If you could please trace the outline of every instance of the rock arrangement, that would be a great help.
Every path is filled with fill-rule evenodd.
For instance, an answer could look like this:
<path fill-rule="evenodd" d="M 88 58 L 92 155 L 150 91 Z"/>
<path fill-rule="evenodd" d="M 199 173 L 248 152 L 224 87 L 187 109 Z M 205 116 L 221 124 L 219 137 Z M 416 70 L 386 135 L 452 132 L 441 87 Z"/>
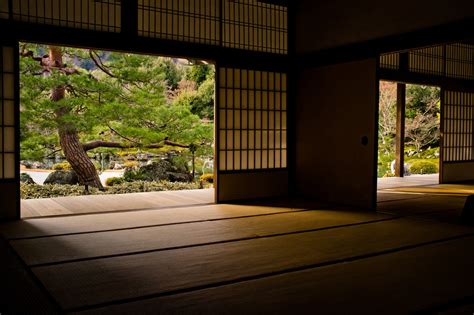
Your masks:
<path fill-rule="evenodd" d="M 56 171 L 48 175 L 48 176 L 44 182 L 44 184 L 52 184 L 71 185 L 75 185 L 79 183 L 79 180 L 77 174 L 73 171 L 64 171 L 60 170 L 62 171 Z"/>

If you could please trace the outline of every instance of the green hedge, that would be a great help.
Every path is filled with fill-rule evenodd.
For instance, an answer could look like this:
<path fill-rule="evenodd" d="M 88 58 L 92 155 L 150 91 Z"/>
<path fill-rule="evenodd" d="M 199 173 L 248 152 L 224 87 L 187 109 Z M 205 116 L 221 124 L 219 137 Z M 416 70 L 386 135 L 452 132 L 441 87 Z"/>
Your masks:
<path fill-rule="evenodd" d="M 127 182 L 109 187 L 105 187 L 105 191 L 100 191 L 95 188 L 89 188 L 89 194 L 119 194 L 145 192 L 162 191 L 177 190 L 198 189 L 200 188 L 199 183 L 167 182 L 169 181 L 153 182 L 138 181 L 134 182 Z M 85 194 L 84 186 L 74 185 L 45 185 L 27 184 L 21 183 L 20 186 L 21 198 L 24 199 L 50 198 L 66 196 L 79 196 Z"/>
<path fill-rule="evenodd" d="M 409 170 L 411 174 L 434 174 L 438 173 L 439 169 L 438 164 L 432 161 L 428 160 L 424 160 L 420 159 L 421 160 L 413 160 L 409 162 L 410 164 Z"/>

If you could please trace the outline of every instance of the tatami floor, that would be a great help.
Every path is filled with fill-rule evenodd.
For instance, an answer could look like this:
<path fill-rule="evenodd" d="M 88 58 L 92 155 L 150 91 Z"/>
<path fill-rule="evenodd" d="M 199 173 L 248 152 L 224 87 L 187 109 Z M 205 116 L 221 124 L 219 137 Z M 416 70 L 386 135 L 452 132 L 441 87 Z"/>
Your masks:
<path fill-rule="evenodd" d="M 0 301 L 0 309 L 31 313 L 60 313 L 64 312 L 94 314 L 219 313 L 283 313 L 386 314 L 471 312 L 474 307 L 474 228 L 461 224 L 458 218 L 467 194 L 390 191 L 380 191 L 377 213 L 298 200 L 269 201 L 251 205 L 218 204 L 77 215 L 30 219 L 1 225 L 0 229 L 5 239 L 0 245 L 3 257 L 1 269 L 7 301 Z"/>

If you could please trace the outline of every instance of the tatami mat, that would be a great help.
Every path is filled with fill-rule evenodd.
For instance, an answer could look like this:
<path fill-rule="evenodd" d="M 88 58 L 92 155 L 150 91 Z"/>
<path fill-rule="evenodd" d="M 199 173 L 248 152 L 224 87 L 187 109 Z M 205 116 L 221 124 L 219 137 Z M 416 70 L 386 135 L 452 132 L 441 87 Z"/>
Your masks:
<path fill-rule="evenodd" d="M 29 265 L 42 264 L 63 261 L 129 253 L 219 242 L 279 234 L 305 231 L 390 218 L 391 216 L 376 213 L 348 211 L 315 210 L 311 211 L 284 213 L 267 216 L 262 216 L 182 224 L 97 233 L 51 237 L 47 238 L 19 240 L 10 242 L 15 249 Z"/>
<path fill-rule="evenodd" d="M 257 279 L 185 293 L 122 303 L 88 311 L 83 314 L 129 314 L 140 310 L 141 314 L 173 313 L 188 314 L 230 314 L 291 314 L 295 313 L 348 314 L 410 314 L 416 311 L 421 312 L 463 297 L 474 295 L 474 274 L 471 270 L 474 263 L 474 255 L 465 255 L 472 250 L 473 237 L 435 244 L 355 261 Z M 472 306 L 456 307 L 462 311 L 447 314 L 471 314 L 474 308 Z"/>
<path fill-rule="evenodd" d="M 267 238 L 258 239 L 156 252 L 33 268 L 33 271 L 65 309 L 78 308 L 145 296 L 221 283 L 319 264 L 373 253 L 472 233 L 473 229 L 418 219 L 400 219 L 321 231 Z"/>

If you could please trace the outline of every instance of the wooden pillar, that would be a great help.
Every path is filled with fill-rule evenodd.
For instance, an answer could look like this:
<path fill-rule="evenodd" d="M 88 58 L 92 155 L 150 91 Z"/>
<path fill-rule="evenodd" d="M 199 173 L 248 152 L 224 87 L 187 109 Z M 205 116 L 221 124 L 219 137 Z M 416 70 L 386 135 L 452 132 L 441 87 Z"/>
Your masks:
<path fill-rule="evenodd" d="M 396 136 L 395 165 L 395 176 L 400 177 L 404 177 L 404 149 L 405 127 L 405 116 L 406 94 L 406 85 L 402 83 L 397 83 L 397 111 L 396 132 Z"/>

